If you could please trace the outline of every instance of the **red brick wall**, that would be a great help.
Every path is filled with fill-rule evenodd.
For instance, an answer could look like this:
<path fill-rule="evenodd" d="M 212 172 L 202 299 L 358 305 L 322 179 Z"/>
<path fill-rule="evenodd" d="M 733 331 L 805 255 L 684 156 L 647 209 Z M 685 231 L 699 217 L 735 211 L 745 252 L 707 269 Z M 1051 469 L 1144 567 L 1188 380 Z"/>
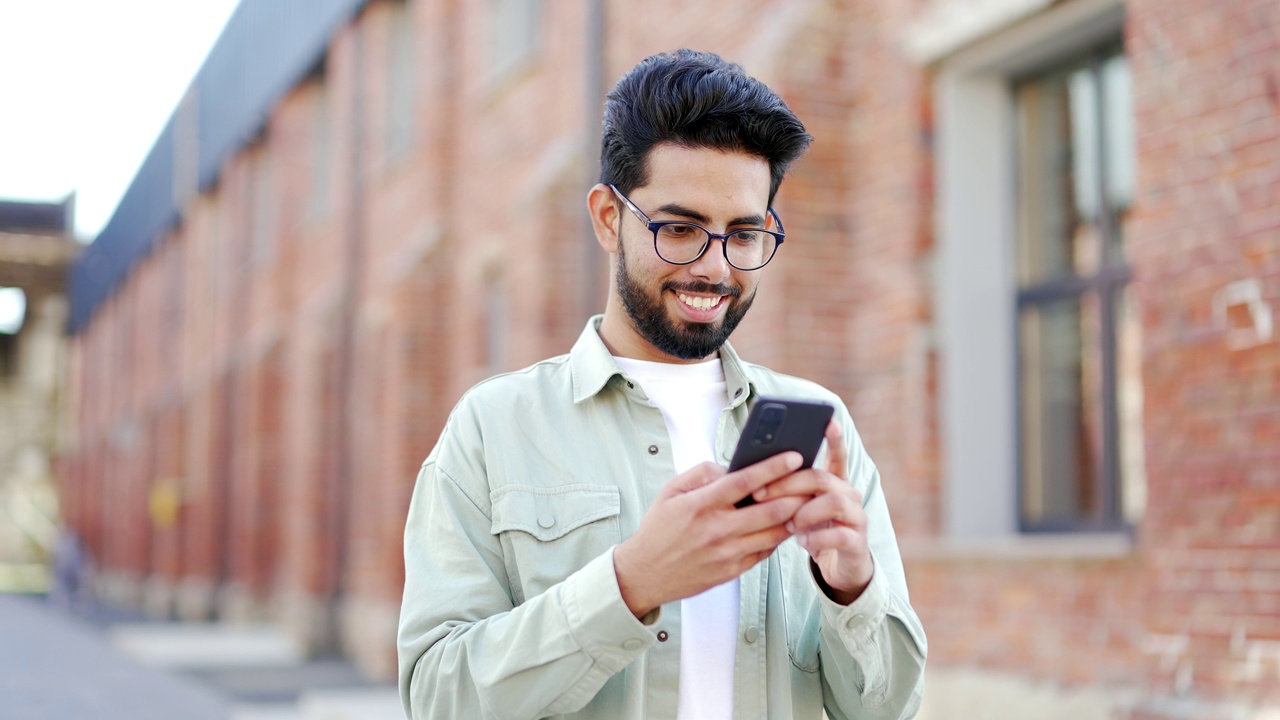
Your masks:
<path fill-rule="evenodd" d="M 596 159 L 581 136 L 588 119 L 586 17 L 576 4 L 547 3 L 537 53 L 502 77 L 490 68 L 488 4 L 454 2 L 375 2 L 332 40 L 323 76 L 305 81 L 272 110 L 259 140 L 228 161 L 217 186 L 188 203 L 183 220 L 72 344 L 77 443 L 62 464 L 67 510 L 107 570 L 175 592 L 171 610 L 185 615 L 267 613 L 279 602 L 315 646 L 342 642 L 374 669 L 387 667 L 391 637 L 354 631 L 353 607 L 393 620 L 402 581 L 400 535 L 413 477 L 459 394 L 495 369 L 512 369 L 568 349 L 588 314 L 600 308 L 606 261 L 584 229 L 584 196 Z M 1142 689 L 1148 696 L 1276 701 L 1280 598 L 1280 344 L 1231 349 L 1211 313 L 1214 295 L 1234 280 L 1254 280 L 1272 309 L 1280 293 L 1280 74 L 1277 5 L 1266 0 L 1130 2 L 1126 35 L 1136 94 L 1140 187 L 1127 231 L 1141 318 L 1149 504 L 1133 554 L 1118 558 L 1019 559 L 911 551 L 941 534 L 942 477 L 935 386 L 942 353 L 932 335 L 933 197 L 931 71 L 903 55 L 903 35 L 928 4 L 870 0 L 793 2 L 652 2 L 639 14 L 606 2 L 605 83 L 651 52 L 688 45 L 722 52 L 779 89 L 817 138 L 776 202 L 790 236 L 734 342 L 751 358 L 828 384 L 848 401 L 882 476 L 907 557 L 913 600 L 925 623 L 935 667 L 974 667 L 1069 685 Z M 406 156 L 386 153 L 389 22 L 414 27 L 415 136 Z M 179 477 L 182 503 L 176 527 L 152 526 L 146 504 L 154 482 Z M 501 348 L 492 348 L 486 322 L 504 317 Z M 317 161 L 327 163 L 328 193 L 316 200 Z M 328 152 L 314 147 L 327 126 Z"/>
<path fill-rule="evenodd" d="M 1280 347 L 1275 340 L 1236 350 L 1212 312 L 1215 294 L 1236 281 L 1257 282 L 1263 302 L 1274 313 L 1280 293 L 1280 113 L 1280 7 L 1271 2 L 1187 2 L 1129 2 L 1125 42 L 1133 67 L 1139 170 L 1138 193 L 1126 231 L 1136 299 L 1141 308 L 1146 468 L 1149 500 L 1132 555 L 1126 559 L 1009 561 L 968 557 L 916 558 L 909 568 L 913 599 L 928 629 L 933 664 L 978 667 L 1076 686 L 1141 688 L 1133 718 L 1222 717 L 1223 706 L 1262 707 L 1280 703 L 1280 479 Z M 1228 319 L 1228 326 L 1252 325 L 1245 313 Z"/>
<path fill-rule="evenodd" d="M 1231 282 L 1255 282 L 1271 313 L 1280 307 L 1280 75 L 1280 7 L 1272 2 L 1198 3 L 1145 1 L 1134 8 L 1131 44 L 1135 52 L 1141 210 L 1133 220 L 1135 288 L 1142 303 L 1147 471 L 1151 485 L 1148 513 L 1142 529 L 1144 615 L 1151 632 L 1187 640 L 1176 666 L 1193 675 L 1193 686 L 1209 695 L 1280 703 L 1280 407 L 1280 346 L 1275 339 L 1250 347 L 1233 347 L 1228 331 L 1212 318 L 1213 297 Z M 1163 689 L 1178 686 L 1177 669 L 1150 667 L 1150 682 Z M 1253 325 L 1250 317 L 1228 314 L 1227 327 Z"/>

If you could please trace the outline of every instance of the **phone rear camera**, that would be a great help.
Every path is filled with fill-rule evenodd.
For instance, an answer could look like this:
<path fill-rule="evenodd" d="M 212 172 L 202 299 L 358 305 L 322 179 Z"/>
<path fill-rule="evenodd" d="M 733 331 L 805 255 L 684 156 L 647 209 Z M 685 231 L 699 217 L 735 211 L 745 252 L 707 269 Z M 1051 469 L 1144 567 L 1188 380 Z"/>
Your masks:
<path fill-rule="evenodd" d="M 775 442 L 779 429 L 787 413 L 786 406 L 775 404 L 766 404 L 761 412 L 759 424 L 752 439 L 753 444 L 759 446 L 769 446 Z"/>

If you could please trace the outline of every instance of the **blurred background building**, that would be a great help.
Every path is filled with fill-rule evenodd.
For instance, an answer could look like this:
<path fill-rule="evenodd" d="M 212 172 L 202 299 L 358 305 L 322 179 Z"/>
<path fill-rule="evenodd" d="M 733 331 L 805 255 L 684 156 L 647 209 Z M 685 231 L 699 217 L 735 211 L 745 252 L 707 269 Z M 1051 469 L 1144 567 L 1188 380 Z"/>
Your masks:
<path fill-rule="evenodd" d="M 1280 707 L 1280 349 L 1272 316 L 1280 290 L 1280 10 L 1275 0 L 693 0 L 542 2 L 536 0 L 244 0 L 107 225 L 72 270 L 69 373 L 72 424 L 58 463 L 62 511 L 99 564 L 98 592 L 161 617 L 280 620 L 314 651 L 341 649 L 373 674 L 390 675 L 401 584 L 403 523 L 413 478 L 459 394 L 482 377 L 567 351 L 588 316 L 603 308 L 607 261 L 590 237 L 583 199 L 596 174 L 603 93 L 642 56 L 686 45 L 719 52 L 778 90 L 817 138 L 777 198 L 790 236 L 734 343 L 750 359 L 827 384 L 847 401 L 884 479 L 916 606 L 929 633 L 931 677 L 923 717 L 1274 718 Z"/>
<path fill-rule="evenodd" d="M 65 414 L 67 287 L 67 271 L 82 247 L 71 237 L 74 208 L 74 195 L 55 203 L 0 201 L 0 589 L 43 589 L 49 582 L 48 569 L 58 537 L 58 508 L 53 475 L 53 460 L 68 424 Z"/>

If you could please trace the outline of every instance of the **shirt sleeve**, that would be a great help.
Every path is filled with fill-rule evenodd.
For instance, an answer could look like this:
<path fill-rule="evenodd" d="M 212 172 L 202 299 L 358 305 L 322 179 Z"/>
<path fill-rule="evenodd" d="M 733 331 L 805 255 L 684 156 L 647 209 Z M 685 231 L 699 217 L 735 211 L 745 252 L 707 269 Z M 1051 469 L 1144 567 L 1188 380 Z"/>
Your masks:
<path fill-rule="evenodd" d="M 819 590 L 818 597 L 821 615 L 822 679 L 826 711 L 833 720 L 902 720 L 915 716 L 922 698 L 927 644 L 921 623 L 910 604 L 901 557 L 876 468 L 850 421 L 844 427 L 845 437 L 849 439 L 849 478 L 863 494 L 868 521 L 868 540 L 875 567 L 871 582 L 859 598 L 846 607 L 836 603 Z"/>
<path fill-rule="evenodd" d="M 518 605 L 514 603 L 498 537 L 492 535 L 483 502 L 428 458 L 417 478 L 405 529 L 405 587 L 398 636 L 400 693 L 408 718 L 536 718 L 579 710 L 593 699 L 605 682 L 656 643 L 654 633 L 632 615 L 621 598 L 610 549 L 556 585 Z"/>

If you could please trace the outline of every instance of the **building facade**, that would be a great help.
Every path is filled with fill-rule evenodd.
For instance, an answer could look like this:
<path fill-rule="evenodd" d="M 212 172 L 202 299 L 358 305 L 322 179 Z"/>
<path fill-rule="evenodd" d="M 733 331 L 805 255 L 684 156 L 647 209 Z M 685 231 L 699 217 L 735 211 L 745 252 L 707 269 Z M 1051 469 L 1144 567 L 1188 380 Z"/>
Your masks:
<path fill-rule="evenodd" d="M 61 465 L 63 510 L 103 567 L 103 591 L 163 616 L 282 619 L 312 648 L 343 648 L 374 673 L 390 673 L 402 576 L 401 535 L 412 480 L 459 395 L 478 379 L 567 350 L 587 317 L 602 308 L 608 268 L 588 228 L 583 201 L 596 172 L 600 102 L 617 77 L 645 55 L 686 45 L 719 52 L 778 90 L 817 138 L 777 198 L 789 237 L 733 342 L 747 358 L 824 383 L 845 398 L 884 480 L 916 607 L 929 633 L 931 676 L 923 716 L 1052 718 L 1263 718 L 1280 706 L 1280 358 L 1273 318 L 1280 282 L 1280 7 L 1272 0 L 729 0 L 557 3 L 532 0 L 327 0 L 310 21 L 245 0 L 104 234 L 76 268 L 70 373 L 76 432 Z"/>
<path fill-rule="evenodd" d="M 48 567 L 58 540 L 58 508 L 54 479 L 54 460 L 65 440 L 68 427 L 65 398 L 67 341 L 65 330 L 67 316 L 66 275 L 81 247 L 72 237 L 73 195 L 60 202 L 0 201 L 0 591 L 43 591 L 50 586 Z"/>

